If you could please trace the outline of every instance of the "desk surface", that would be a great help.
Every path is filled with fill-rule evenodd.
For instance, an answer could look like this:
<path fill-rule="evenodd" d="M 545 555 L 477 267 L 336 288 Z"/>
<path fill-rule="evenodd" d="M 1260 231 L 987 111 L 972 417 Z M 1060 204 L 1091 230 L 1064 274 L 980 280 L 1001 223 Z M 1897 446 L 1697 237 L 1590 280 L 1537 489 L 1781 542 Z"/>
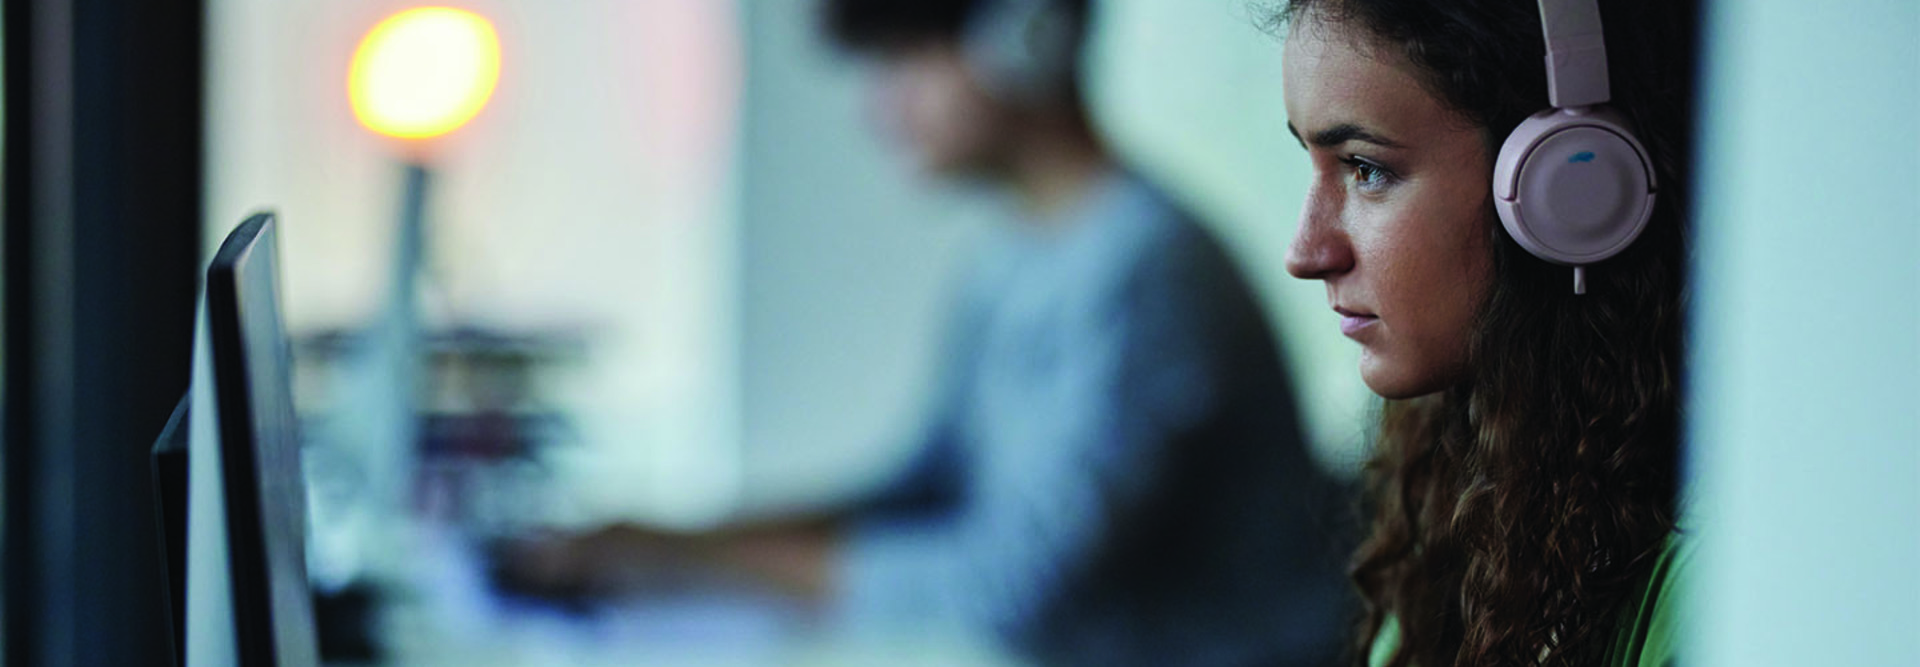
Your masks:
<path fill-rule="evenodd" d="M 745 591 L 622 600 L 586 611 L 570 611 L 546 604 L 501 598 L 487 586 L 479 550 L 448 532 L 426 527 L 406 547 L 413 557 L 396 560 L 403 565 L 381 577 L 388 595 L 376 615 L 377 640 L 388 650 L 384 665 L 486 667 L 524 666 L 681 665 L 692 667 L 741 667 L 763 665 L 810 667 L 926 665 L 936 667 L 1008 667 L 1020 664 L 977 642 L 958 637 L 868 637 L 824 630 L 812 618 L 779 598 Z"/>

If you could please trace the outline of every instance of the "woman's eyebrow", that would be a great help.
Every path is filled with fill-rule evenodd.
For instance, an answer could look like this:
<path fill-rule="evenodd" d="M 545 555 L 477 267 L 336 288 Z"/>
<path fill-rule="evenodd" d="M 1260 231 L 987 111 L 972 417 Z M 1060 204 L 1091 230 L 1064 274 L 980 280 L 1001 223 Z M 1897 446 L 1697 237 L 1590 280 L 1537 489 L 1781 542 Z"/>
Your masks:
<path fill-rule="evenodd" d="M 1310 136 L 1303 138 L 1292 123 L 1288 121 L 1289 132 L 1304 146 L 1308 144 L 1323 148 L 1329 148 L 1351 141 L 1369 143 L 1386 148 L 1402 148 L 1401 144 L 1383 136 L 1351 123 L 1344 123 L 1313 132 Z"/>

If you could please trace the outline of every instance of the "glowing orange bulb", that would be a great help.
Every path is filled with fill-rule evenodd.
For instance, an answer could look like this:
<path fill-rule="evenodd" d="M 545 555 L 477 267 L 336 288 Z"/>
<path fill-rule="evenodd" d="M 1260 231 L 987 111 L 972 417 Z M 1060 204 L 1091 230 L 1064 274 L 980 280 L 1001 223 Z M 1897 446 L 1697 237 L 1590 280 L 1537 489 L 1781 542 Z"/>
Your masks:
<path fill-rule="evenodd" d="M 425 7 L 403 11 L 385 19 L 370 30 L 355 51 L 348 78 L 349 98 L 356 117 L 363 125 L 380 134 L 403 139 L 424 139 L 443 135 L 462 127 L 482 110 L 498 82 L 500 67 L 500 49 L 496 33 L 490 21 L 469 11 L 444 7 Z"/>

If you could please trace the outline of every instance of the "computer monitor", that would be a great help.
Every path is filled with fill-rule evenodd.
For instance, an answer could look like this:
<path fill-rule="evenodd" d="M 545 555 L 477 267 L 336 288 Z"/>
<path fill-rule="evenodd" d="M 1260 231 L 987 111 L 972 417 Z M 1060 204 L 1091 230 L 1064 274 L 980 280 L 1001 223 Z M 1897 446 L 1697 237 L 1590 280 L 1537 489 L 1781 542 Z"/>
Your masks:
<path fill-rule="evenodd" d="M 169 631 L 170 666 L 177 667 L 184 665 L 186 609 L 185 602 L 188 475 L 188 413 L 191 400 L 190 394 L 180 400 L 152 450 L 151 462 L 162 547 L 162 560 L 166 570 L 167 624 Z"/>
<path fill-rule="evenodd" d="M 276 225 L 271 213 L 249 217 L 225 239 L 209 266 L 196 329 L 193 378 L 189 395 L 186 606 L 186 667 L 245 666 L 313 666 L 319 662 L 305 559 L 306 501 L 291 386 L 290 348 L 280 311 Z"/>

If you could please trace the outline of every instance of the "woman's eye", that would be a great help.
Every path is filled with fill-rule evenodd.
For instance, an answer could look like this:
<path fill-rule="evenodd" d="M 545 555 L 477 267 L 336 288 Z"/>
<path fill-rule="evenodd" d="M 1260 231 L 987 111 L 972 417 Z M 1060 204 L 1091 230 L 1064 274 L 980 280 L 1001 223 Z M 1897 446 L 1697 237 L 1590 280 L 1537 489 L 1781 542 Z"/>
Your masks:
<path fill-rule="evenodd" d="M 1350 157 L 1343 160 L 1352 173 L 1354 181 L 1362 190 L 1372 191 L 1381 189 L 1391 184 L 1394 176 L 1381 166 L 1357 157 Z"/>

